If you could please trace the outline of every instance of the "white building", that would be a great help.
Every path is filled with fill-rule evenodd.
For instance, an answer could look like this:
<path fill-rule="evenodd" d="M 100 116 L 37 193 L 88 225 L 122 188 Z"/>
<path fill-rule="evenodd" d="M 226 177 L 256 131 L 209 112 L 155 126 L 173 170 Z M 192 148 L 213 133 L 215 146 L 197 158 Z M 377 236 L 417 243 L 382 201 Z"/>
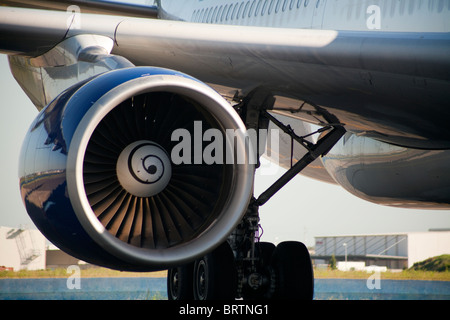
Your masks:
<path fill-rule="evenodd" d="M 30 270 L 46 269 L 46 239 L 38 230 L 13 228 L 5 227 L 0 227 L 0 267 L 13 268 L 14 271 L 25 269 Z"/>
<path fill-rule="evenodd" d="M 365 261 L 367 266 L 372 265 L 386 266 L 391 269 L 401 269 L 405 267 L 409 268 L 415 263 L 426 259 L 432 257 L 444 254 L 450 254 L 450 231 L 432 231 L 428 232 L 417 232 L 386 234 L 360 235 L 332 236 L 315 237 L 315 253 L 313 257 L 315 259 L 329 260 L 333 254 L 338 261 Z"/>

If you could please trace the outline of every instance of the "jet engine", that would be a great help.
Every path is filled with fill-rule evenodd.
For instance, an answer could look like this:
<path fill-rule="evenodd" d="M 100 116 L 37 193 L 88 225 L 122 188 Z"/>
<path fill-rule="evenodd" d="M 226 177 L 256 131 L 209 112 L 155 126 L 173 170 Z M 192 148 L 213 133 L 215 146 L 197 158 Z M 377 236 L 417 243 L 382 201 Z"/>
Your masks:
<path fill-rule="evenodd" d="M 249 160 L 249 151 L 243 134 L 245 126 L 239 116 L 226 100 L 212 89 L 194 78 L 172 70 L 148 67 L 134 67 L 107 72 L 67 89 L 42 110 L 30 128 L 22 148 L 19 171 L 21 194 L 27 210 L 34 223 L 50 241 L 67 253 L 86 262 L 121 270 L 160 270 L 184 264 L 206 254 L 225 241 L 243 217 L 252 194 L 254 167 Z M 214 143 L 245 157 L 244 161 L 204 161 L 202 151 L 217 135 L 202 136 L 209 129 L 214 133 L 224 133 L 231 129 L 238 133 L 232 138 Z M 214 158 L 220 157 L 215 149 Z"/>

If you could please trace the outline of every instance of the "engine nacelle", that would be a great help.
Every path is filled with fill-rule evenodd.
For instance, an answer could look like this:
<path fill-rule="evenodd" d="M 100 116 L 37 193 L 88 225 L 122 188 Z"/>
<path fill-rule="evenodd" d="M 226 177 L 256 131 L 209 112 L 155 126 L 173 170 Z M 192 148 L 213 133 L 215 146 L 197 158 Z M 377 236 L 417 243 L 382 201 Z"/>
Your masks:
<path fill-rule="evenodd" d="M 71 255 L 90 263 L 121 270 L 156 270 L 181 265 L 207 253 L 225 240 L 242 218 L 252 194 L 254 167 L 249 161 L 205 163 L 193 149 L 192 154 L 180 154 L 193 161 L 172 161 L 172 149 L 181 142 L 172 139 L 172 134 L 177 128 L 194 136 L 200 122 L 202 131 L 213 129 L 224 134 L 227 129 L 244 132 L 245 126 L 238 115 L 225 99 L 209 87 L 195 79 L 175 71 L 148 67 L 138 67 L 111 71 L 69 88 L 43 109 L 30 128 L 22 148 L 19 171 L 21 194 L 27 210 L 34 223 L 50 241 Z M 249 152 L 243 135 L 237 134 L 234 141 L 224 140 L 225 148 L 230 148 L 248 160 Z M 190 145 L 195 141 L 182 141 Z"/>
<path fill-rule="evenodd" d="M 353 194 L 363 199 L 379 204 L 398 207 L 429 209 L 448 209 L 450 205 L 450 150 L 422 150 L 396 146 L 365 137 L 357 136 L 347 132 L 342 139 L 335 145 L 327 155 L 322 158 L 324 166 L 337 183 Z"/>

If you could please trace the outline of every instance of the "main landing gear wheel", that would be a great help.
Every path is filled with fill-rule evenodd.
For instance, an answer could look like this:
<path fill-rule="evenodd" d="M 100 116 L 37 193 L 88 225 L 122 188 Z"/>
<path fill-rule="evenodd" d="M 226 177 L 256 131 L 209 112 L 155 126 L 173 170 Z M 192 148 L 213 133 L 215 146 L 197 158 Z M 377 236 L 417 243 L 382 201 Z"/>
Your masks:
<path fill-rule="evenodd" d="M 174 268 L 168 270 L 167 281 L 167 288 L 168 300 L 193 300 L 193 275 L 194 263 L 191 263 L 180 267 Z"/>
<path fill-rule="evenodd" d="M 168 300 L 230 300 L 235 299 L 237 279 L 237 273 L 233 253 L 227 241 L 212 252 L 190 264 L 181 267 L 173 268 L 168 271 L 167 282 Z"/>
<path fill-rule="evenodd" d="M 278 244 L 273 254 L 271 264 L 275 274 L 276 284 L 273 299 L 293 299 L 312 300 L 314 292 L 314 283 L 313 270 L 309 253 L 305 245 L 300 242 L 289 241 Z"/>
<path fill-rule="evenodd" d="M 214 251 L 195 261 L 194 268 L 193 291 L 195 300 L 229 300 L 234 299 L 236 294 L 237 274 L 233 253 L 227 242 L 225 242 Z"/>

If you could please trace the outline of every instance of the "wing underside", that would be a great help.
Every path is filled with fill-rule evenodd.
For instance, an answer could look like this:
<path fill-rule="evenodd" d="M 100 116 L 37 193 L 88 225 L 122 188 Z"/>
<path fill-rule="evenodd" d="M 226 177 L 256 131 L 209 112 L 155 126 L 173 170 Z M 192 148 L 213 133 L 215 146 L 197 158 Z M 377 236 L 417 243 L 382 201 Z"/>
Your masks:
<path fill-rule="evenodd" d="M 283 29 L 222 25 L 208 25 L 176 21 L 90 14 L 83 14 L 78 22 L 67 12 L 14 8 L 0 8 L 3 18 L 0 27 L 0 49 L 3 53 L 33 56 L 40 56 L 66 39 L 88 34 L 110 38 L 113 43 L 110 53 L 124 57 L 136 65 L 151 65 L 179 70 L 210 84 L 223 95 L 232 98 L 240 98 L 257 88 L 264 88 L 278 97 L 275 108 L 280 113 L 319 125 L 325 121 L 320 111 L 322 107 L 336 115 L 346 126 L 347 130 L 395 144 L 421 148 L 450 148 L 450 130 L 444 119 L 448 118 L 448 110 L 450 70 L 450 35 L 446 33 L 369 32 L 296 29 Z M 419 120 L 423 125 L 417 126 Z"/>

